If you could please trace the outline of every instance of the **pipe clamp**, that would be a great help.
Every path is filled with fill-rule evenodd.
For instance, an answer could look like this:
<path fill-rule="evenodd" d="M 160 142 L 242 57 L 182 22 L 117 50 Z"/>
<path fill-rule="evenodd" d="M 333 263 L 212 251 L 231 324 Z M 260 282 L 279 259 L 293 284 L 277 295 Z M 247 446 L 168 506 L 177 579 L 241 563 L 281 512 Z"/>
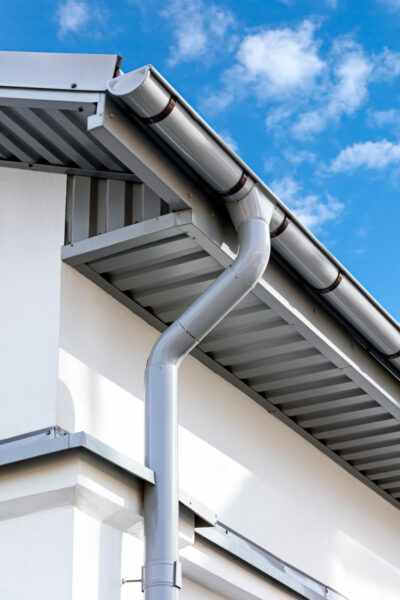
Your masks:
<path fill-rule="evenodd" d="M 181 563 L 178 561 L 171 562 L 165 561 L 154 561 L 142 567 L 142 591 L 144 592 L 146 588 L 150 587 L 163 585 L 173 587 L 180 589 L 182 588 L 182 572 Z"/>

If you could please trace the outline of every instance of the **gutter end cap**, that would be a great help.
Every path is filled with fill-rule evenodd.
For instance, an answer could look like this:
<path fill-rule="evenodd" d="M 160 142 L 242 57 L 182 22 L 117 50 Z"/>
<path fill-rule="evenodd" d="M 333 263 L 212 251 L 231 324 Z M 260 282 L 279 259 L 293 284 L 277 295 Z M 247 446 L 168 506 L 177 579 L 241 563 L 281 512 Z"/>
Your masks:
<path fill-rule="evenodd" d="M 121 97 L 132 93 L 143 87 L 151 71 L 151 65 L 147 65 L 135 70 L 115 77 L 108 81 L 107 86 L 108 91 L 115 96 Z"/>

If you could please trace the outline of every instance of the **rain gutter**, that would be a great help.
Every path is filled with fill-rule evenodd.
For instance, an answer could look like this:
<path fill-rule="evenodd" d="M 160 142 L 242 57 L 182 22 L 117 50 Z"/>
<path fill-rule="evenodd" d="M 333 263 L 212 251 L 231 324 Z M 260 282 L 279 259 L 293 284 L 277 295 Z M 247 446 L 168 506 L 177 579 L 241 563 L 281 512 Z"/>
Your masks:
<path fill-rule="evenodd" d="M 146 71 L 117 77 L 110 81 L 110 91 L 132 107 L 139 118 L 151 127 L 157 125 L 159 132 L 168 138 L 170 146 L 184 159 L 193 162 L 197 170 L 225 202 L 233 223 L 238 233 L 239 249 L 236 259 L 210 286 L 160 337 L 153 348 L 146 367 L 146 466 L 155 472 L 156 486 L 146 485 L 144 497 L 145 546 L 145 563 L 142 574 L 142 586 L 147 600 L 178 600 L 182 580 L 178 545 L 179 517 L 177 386 L 178 370 L 182 361 L 219 322 L 254 288 L 266 269 L 270 254 L 269 226 L 275 203 L 266 197 L 252 179 L 242 176 L 241 169 L 191 116 L 185 108 L 176 106 L 176 101 Z"/>
<path fill-rule="evenodd" d="M 279 253 L 305 280 L 316 295 L 323 296 L 376 346 L 383 355 L 396 366 L 400 366 L 400 331 L 395 323 L 354 281 L 327 253 L 320 245 L 279 202 L 277 198 L 219 138 L 161 76 L 150 65 L 110 80 L 108 91 L 121 102 L 215 191 L 226 204 L 239 238 L 239 251 L 236 259 L 158 340 L 151 353 L 146 368 L 146 466 L 155 472 L 156 486 L 146 486 L 144 507 L 146 556 L 142 576 L 142 584 L 146 600 L 178 600 L 181 583 L 178 543 L 178 517 L 177 380 L 179 365 L 188 354 L 256 284 L 263 274 L 268 263 L 272 238 Z"/>

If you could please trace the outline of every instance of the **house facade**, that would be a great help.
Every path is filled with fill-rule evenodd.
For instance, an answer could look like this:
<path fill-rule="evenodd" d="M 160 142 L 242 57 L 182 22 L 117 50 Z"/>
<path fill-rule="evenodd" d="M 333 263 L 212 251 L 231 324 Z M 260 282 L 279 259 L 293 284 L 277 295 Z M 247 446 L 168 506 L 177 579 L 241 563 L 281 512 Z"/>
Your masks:
<path fill-rule="evenodd" d="M 147 598 L 220 599 L 398 600 L 400 585 L 400 332 L 397 325 L 244 164 L 227 148 L 155 70 L 145 71 L 172 98 L 174 106 L 161 116 L 150 103 L 147 116 L 140 115 L 135 76 L 124 80 L 118 56 L 0 53 L 0 256 L 1 288 L 0 575 L 0 597 L 5 600 L 125 600 L 141 598 L 144 585 Z M 183 577 L 159 576 L 171 596 L 157 596 L 143 574 L 145 537 L 144 496 L 158 486 L 163 474 L 152 467 L 145 453 L 145 365 L 156 341 L 233 263 L 239 248 L 233 212 L 203 172 L 196 151 L 203 139 L 240 170 L 271 205 L 272 254 L 265 273 L 216 326 L 199 340 L 178 369 L 179 557 Z M 195 139 L 193 153 L 179 147 L 171 118 L 177 109 L 195 121 L 204 138 Z M 231 187 L 231 197 L 242 192 Z"/>

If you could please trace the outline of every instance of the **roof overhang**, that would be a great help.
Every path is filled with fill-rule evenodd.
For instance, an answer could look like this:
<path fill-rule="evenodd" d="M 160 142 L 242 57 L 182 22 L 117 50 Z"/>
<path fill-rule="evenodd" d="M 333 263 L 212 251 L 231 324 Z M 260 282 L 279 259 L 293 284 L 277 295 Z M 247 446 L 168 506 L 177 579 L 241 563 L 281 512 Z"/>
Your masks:
<path fill-rule="evenodd" d="M 108 80 L 118 73 L 120 61 L 118 56 L 70 55 L 31 55 L 27 53 L 4 53 L 9 63 L 0 69 L 0 165 L 63 172 L 68 174 L 121 180 L 120 192 L 126 182 L 143 182 L 176 213 L 128 226 L 121 226 L 113 231 L 96 231 L 78 238 L 64 248 L 64 260 L 74 266 L 159 329 L 164 329 L 174 313 L 168 306 L 171 285 L 175 283 L 179 299 L 192 297 L 235 257 L 236 236 L 223 204 L 212 190 L 150 132 L 117 100 L 104 91 Z M 218 354 L 220 345 L 233 345 L 224 325 L 195 352 L 196 356 L 285 422 L 352 473 L 395 504 L 400 496 L 400 387 L 395 366 L 387 361 L 321 297 L 316 297 L 311 288 L 279 254 L 276 244 L 267 280 L 262 280 L 252 296 L 255 305 L 242 307 L 244 312 L 231 317 L 242 322 L 237 344 L 247 348 L 244 365 L 237 352 L 232 363 Z M 133 285 L 121 289 L 118 256 L 127 256 L 132 249 L 172 236 L 196 238 L 199 248 L 188 256 L 177 254 L 172 264 L 167 261 L 159 269 L 169 282 L 154 289 L 152 284 L 137 289 L 136 254 L 126 266 Z M 264 342 L 283 358 L 285 381 L 286 396 L 296 392 L 300 396 L 279 400 L 266 362 L 258 352 L 257 329 L 260 324 L 265 335 Z M 396 325 L 394 321 L 247 167 L 246 168 L 301 230 L 370 301 L 372 308 Z M 77 184 L 69 187 L 72 204 L 86 201 L 90 184 L 75 176 Z M 116 270 L 97 271 L 97 261 L 104 258 L 117 262 Z M 282 334 L 283 353 L 269 340 L 278 332 Z M 197 251 L 200 262 L 190 264 Z M 159 298 L 166 311 L 158 311 Z M 182 276 L 182 268 L 187 270 L 191 277 Z M 254 370 L 245 364 L 254 360 Z M 221 147 L 232 153 L 220 139 Z M 202 265 L 198 274 L 196 265 Z"/>
<path fill-rule="evenodd" d="M 121 57 L 117 55 L 99 54 L 72 54 L 50 53 L 15 52 L 0 51 L 0 87 L 19 88 L 26 88 L 50 90 L 102 91 L 106 89 L 108 80 L 117 75 L 122 61 Z"/>

